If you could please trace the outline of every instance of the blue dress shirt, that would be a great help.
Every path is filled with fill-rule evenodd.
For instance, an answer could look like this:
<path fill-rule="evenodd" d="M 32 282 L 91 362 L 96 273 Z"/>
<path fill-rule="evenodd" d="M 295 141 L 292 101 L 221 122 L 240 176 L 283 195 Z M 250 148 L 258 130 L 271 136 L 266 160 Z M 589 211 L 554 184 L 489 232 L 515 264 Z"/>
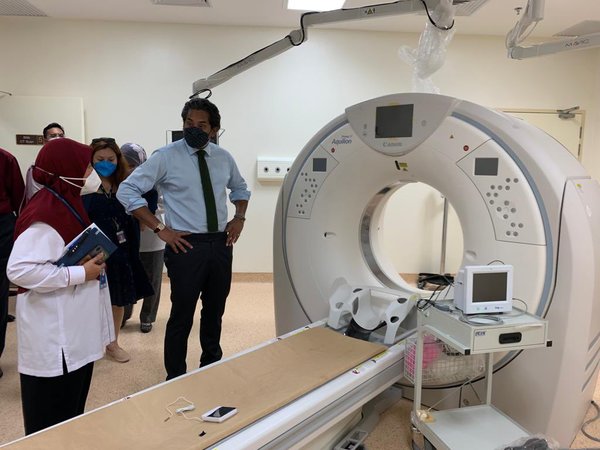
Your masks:
<path fill-rule="evenodd" d="M 182 139 L 157 150 L 126 179 L 120 184 L 117 194 L 118 199 L 129 213 L 141 207 L 147 206 L 147 201 L 141 196 L 155 187 L 160 191 L 164 199 L 166 225 L 175 230 L 196 233 L 207 233 L 207 219 L 198 161 L 197 150 L 191 147 Z M 206 159 L 211 178 L 217 209 L 219 231 L 224 231 L 227 223 L 227 195 L 226 188 L 230 190 L 229 197 L 230 201 L 249 200 L 250 196 L 246 183 L 241 175 L 231 154 L 216 144 L 210 142 L 206 150 Z"/>

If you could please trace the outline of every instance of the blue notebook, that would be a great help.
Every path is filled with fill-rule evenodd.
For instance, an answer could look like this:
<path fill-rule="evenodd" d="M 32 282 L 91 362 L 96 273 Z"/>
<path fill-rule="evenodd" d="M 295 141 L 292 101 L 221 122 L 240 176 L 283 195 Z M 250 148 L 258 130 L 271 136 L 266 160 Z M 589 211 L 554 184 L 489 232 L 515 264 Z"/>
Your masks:
<path fill-rule="evenodd" d="M 65 252 L 61 258 L 54 263 L 58 266 L 70 266 L 79 265 L 79 262 L 87 256 L 94 257 L 101 252 L 104 253 L 105 262 L 118 247 L 94 224 L 90 224 L 87 228 L 68 244 Z"/>

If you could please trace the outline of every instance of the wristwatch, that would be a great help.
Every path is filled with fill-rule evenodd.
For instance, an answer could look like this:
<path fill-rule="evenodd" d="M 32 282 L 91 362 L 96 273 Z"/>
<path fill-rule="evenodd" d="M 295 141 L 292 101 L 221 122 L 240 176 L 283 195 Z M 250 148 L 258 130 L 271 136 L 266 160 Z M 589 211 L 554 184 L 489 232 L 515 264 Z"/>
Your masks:
<path fill-rule="evenodd" d="M 153 229 L 154 233 L 158 233 L 166 228 L 165 224 L 161 222 L 158 222 L 157 226 Z"/>

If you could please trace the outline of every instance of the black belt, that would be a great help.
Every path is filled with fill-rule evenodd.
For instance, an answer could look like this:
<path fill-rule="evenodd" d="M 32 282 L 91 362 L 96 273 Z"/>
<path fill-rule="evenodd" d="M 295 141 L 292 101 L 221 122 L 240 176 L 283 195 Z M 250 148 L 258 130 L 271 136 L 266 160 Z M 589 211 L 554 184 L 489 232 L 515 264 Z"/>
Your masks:
<path fill-rule="evenodd" d="M 194 233 L 187 235 L 181 237 L 191 243 L 196 242 L 211 242 L 222 241 L 226 240 L 227 236 L 227 232 L 216 232 L 214 233 Z"/>

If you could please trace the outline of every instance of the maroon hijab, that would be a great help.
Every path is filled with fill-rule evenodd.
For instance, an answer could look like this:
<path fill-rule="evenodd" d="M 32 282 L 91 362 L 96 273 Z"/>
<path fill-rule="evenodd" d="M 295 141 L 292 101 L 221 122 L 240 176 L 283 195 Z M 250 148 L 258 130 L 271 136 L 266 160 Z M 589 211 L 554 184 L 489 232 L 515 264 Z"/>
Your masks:
<path fill-rule="evenodd" d="M 85 210 L 80 195 L 81 187 L 76 187 L 60 179 L 59 176 L 71 178 L 83 178 L 91 159 L 91 147 L 66 138 L 52 140 L 45 144 L 38 154 L 33 171 L 33 177 L 35 181 L 51 189 L 61 197 L 75 210 L 86 226 L 91 223 Z M 42 189 L 35 194 L 22 210 L 17 221 L 15 229 L 15 239 L 30 226 L 35 222 L 42 222 L 48 224 L 58 232 L 67 244 L 85 228 L 70 209 L 48 189 Z M 84 180 L 68 180 L 76 185 L 83 186 Z"/>

